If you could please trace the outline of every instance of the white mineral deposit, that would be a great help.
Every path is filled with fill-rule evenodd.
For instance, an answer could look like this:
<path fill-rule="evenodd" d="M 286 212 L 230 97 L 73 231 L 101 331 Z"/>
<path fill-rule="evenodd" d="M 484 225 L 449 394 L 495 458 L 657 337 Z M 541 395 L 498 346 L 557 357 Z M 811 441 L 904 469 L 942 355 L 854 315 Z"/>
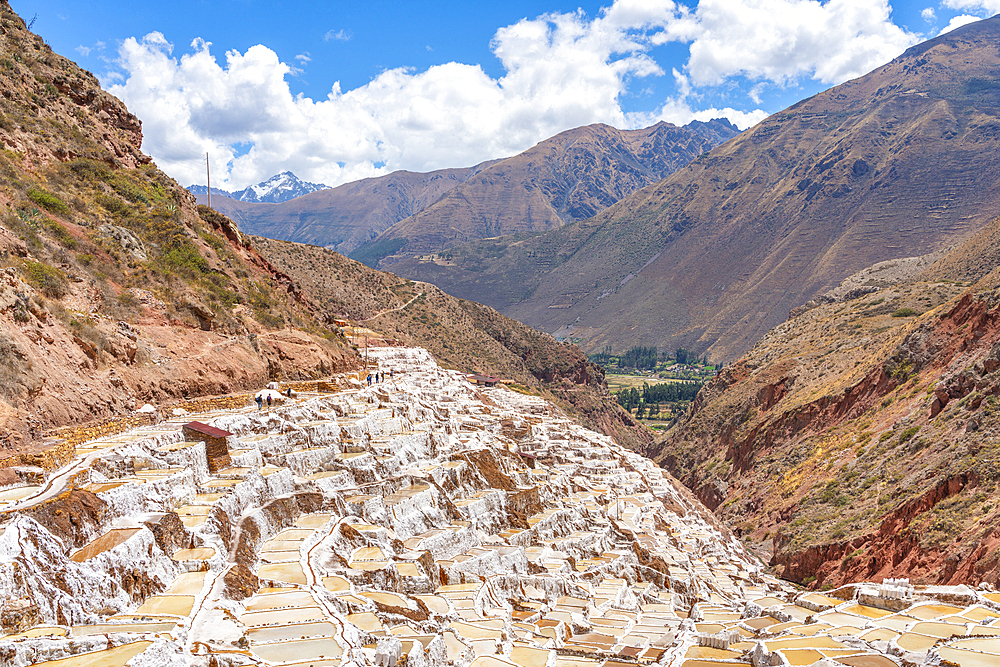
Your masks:
<path fill-rule="evenodd" d="M 573 423 L 546 401 L 501 387 L 476 388 L 459 372 L 441 369 L 422 349 L 380 348 L 369 353 L 393 379 L 325 395 L 301 393 L 268 411 L 245 410 L 196 415 L 197 420 L 228 432 L 232 467 L 210 474 L 204 443 L 185 440 L 181 418 L 82 445 L 75 460 L 39 485 L 0 490 L 0 586 L 6 635 L 0 639 L 0 664 L 62 666 L 406 665 L 410 667 L 582 667 L 774 665 L 1000 665 L 1000 594 L 986 588 L 920 587 L 898 579 L 806 594 L 766 574 L 764 566 L 669 477 L 647 459 Z M 72 488 L 94 493 L 103 505 L 88 514 L 67 504 Z M 73 531 L 52 530 L 52 512 L 73 512 Z"/>

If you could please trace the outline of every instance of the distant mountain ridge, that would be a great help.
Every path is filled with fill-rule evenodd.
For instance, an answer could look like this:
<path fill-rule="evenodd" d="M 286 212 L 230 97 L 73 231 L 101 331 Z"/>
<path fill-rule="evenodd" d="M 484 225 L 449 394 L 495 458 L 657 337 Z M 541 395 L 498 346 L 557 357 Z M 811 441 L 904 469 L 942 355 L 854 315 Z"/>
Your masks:
<path fill-rule="evenodd" d="M 663 122 L 639 130 L 622 130 L 600 123 L 564 131 L 515 156 L 500 161 L 450 191 L 428 207 L 395 224 L 351 256 L 369 264 L 389 269 L 402 258 L 444 250 L 469 241 L 515 233 L 544 231 L 593 216 L 628 195 L 675 172 L 700 155 L 740 133 L 738 129 L 723 118 L 704 122 L 694 121 L 682 127 Z"/>
<path fill-rule="evenodd" d="M 345 255 L 374 238 L 394 224 L 431 204 L 448 191 L 496 162 L 489 161 L 471 167 L 438 170 L 426 173 L 399 171 L 380 177 L 369 178 L 318 191 L 277 204 L 242 201 L 213 194 L 212 206 L 238 223 L 241 229 L 253 234 L 279 240 L 287 240 L 330 248 Z M 207 194 L 196 194 L 199 204 L 207 204 Z"/>
<path fill-rule="evenodd" d="M 531 326 L 572 339 L 590 352 L 611 343 L 617 351 L 634 345 L 681 346 L 716 360 L 731 361 L 787 316 L 790 310 L 826 291 L 857 270 L 891 258 L 923 255 L 967 238 L 1000 212 L 1000 16 L 962 27 L 916 46 L 873 72 L 816 95 L 770 117 L 655 184 L 634 193 L 593 217 L 538 235 L 476 241 L 436 256 L 417 256 L 379 265 L 405 277 L 432 282 L 450 294 L 484 303 Z"/>
<path fill-rule="evenodd" d="M 236 201 L 258 203 L 282 203 L 317 191 L 330 189 L 330 186 L 303 181 L 290 171 L 285 171 L 256 184 L 239 191 L 231 192 L 212 187 L 212 196 L 223 196 Z M 191 185 L 187 189 L 195 195 L 208 195 L 208 187 L 201 185 Z"/>

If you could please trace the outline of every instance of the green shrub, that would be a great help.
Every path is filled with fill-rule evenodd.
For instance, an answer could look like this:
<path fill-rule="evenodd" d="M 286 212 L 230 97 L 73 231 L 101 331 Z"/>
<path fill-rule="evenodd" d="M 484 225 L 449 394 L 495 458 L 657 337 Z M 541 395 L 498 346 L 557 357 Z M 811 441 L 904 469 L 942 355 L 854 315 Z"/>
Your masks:
<path fill-rule="evenodd" d="M 60 298 L 68 294 L 68 281 L 64 273 L 56 268 L 42 263 L 29 260 L 23 260 L 22 267 L 26 282 L 46 295 L 55 298 Z"/>
<path fill-rule="evenodd" d="M 110 213 L 120 215 L 126 214 L 129 210 L 128 204 L 117 197 L 101 193 L 95 196 L 95 200 L 99 205 Z"/>
<path fill-rule="evenodd" d="M 27 194 L 28 198 L 36 204 L 54 213 L 69 214 L 69 207 L 60 199 L 55 195 L 44 190 L 34 188 L 30 188 Z"/>
<path fill-rule="evenodd" d="M 900 434 L 899 443 L 902 444 L 909 440 L 919 432 L 921 426 L 913 426 L 906 429 Z"/>
<path fill-rule="evenodd" d="M 900 308 L 894 311 L 891 316 L 895 318 L 902 317 L 910 317 L 915 316 L 920 314 L 919 312 L 911 308 L 905 307 L 904 308 Z"/>

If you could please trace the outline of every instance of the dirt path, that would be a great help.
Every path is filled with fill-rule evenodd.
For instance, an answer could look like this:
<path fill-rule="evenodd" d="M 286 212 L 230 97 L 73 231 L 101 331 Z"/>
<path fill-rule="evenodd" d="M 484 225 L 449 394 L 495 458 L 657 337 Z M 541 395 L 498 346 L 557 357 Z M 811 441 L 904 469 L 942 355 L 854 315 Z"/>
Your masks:
<path fill-rule="evenodd" d="M 402 310 L 411 304 L 417 299 L 424 295 L 426 293 L 422 291 L 403 305 L 398 307 L 381 311 L 375 315 L 366 319 L 358 320 L 360 322 L 367 322 L 375 319 L 385 314 Z"/>

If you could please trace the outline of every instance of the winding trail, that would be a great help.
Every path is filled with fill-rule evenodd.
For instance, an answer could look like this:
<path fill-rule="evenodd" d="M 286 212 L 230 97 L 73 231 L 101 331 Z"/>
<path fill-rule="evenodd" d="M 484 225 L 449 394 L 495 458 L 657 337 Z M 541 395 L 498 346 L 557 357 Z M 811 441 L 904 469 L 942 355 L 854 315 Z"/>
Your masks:
<path fill-rule="evenodd" d="M 407 302 L 401 306 L 381 311 L 369 318 L 357 320 L 359 322 L 368 322 L 388 313 L 403 310 L 420 297 L 424 296 L 425 292 L 422 291 Z"/>

